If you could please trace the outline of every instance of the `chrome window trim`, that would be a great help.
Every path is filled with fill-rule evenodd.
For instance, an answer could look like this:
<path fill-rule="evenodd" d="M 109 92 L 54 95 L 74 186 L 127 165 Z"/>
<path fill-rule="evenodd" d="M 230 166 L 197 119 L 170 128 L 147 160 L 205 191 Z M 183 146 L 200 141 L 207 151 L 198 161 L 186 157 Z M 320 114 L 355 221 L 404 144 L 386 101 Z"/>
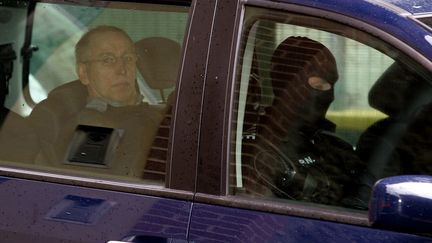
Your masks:
<path fill-rule="evenodd" d="M 426 24 L 421 20 L 424 18 L 432 18 L 432 13 L 426 13 L 428 14 L 424 14 L 414 15 L 411 17 L 410 18 L 417 23 L 425 28 L 429 31 L 432 32 L 432 26 Z"/>
<path fill-rule="evenodd" d="M 255 198 L 231 195 L 227 196 L 218 196 L 200 193 L 196 193 L 195 196 L 195 201 L 203 203 L 219 205 L 229 207 L 253 210 L 257 212 L 281 214 L 288 216 L 309 218 L 310 219 L 316 219 L 349 224 L 360 226 L 370 226 L 368 219 L 367 212 L 363 211 L 344 208 L 338 208 L 319 204 L 315 204 L 298 201 L 296 202 L 288 203 L 281 199 L 273 201 L 267 200 L 263 198 Z"/>
<path fill-rule="evenodd" d="M 21 179 L 34 180 L 40 182 L 56 183 L 66 185 L 78 186 L 90 188 L 132 193 L 144 195 L 166 197 L 189 201 L 193 199 L 193 192 L 172 189 L 164 187 L 164 184 L 158 185 L 144 184 L 141 182 L 130 182 L 115 180 L 92 178 L 81 176 L 67 175 L 63 175 L 56 173 L 47 172 L 16 168 L 6 167 L 0 166 L 0 177 L 10 177 L 16 179 Z"/>

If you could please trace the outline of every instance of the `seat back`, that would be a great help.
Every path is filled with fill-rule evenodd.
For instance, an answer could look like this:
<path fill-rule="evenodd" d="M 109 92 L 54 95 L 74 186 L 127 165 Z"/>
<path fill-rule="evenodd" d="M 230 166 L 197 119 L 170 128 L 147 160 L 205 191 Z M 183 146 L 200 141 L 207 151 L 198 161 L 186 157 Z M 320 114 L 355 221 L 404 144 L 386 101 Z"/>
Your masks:
<path fill-rule="evenodd" d="M 390 117 L 397 119 L 402 119 L 410 114 L 423 104 L 428 103 L 431 99 L 429 96 L 429 92 L 430 88 L 419 75 L 409 70 L 401 64 L 397 62 L 395 62 L 383 73 L 372 87 L 369 93 L 368 98 L 370 106 L 382 112 Z"/>
<path fill-rule="evenodd" d="M 254 164 L 256 150 L 257 132 L 264 106 L 262 104 L 262 84 L 256 55 L 254 55 L 252 61 L 251 72 L 248 84 L 247 95 L 245 99 L 244 114 L 241 137 L 242 149 L 241 154 L 242 166 L 241 170 L 242 174 L 243 185 L 246 190 L 245 192 L 249 194 L 259 194 L 265 190 L 263 187 L 261 182 L 257 176 L 256 171 L 253 166 Z M 237 168 L 235 163 L 231 163 L 230 177 L 234 182 L 237 175 L 236 170 Z M 238 85 L 235 90 L 236 96 L 240 97 L 240 85 Z M 238 103 L 235 107 L 239 107 Z"/>
<path fill-rule="evenodd" d="M 136 50 L 139 58 L 138 59 L 137 66 L 138 70 L 150 88 L 159 90 L 163 100 L 166 104 L 169 98 L 169 95 L 165 95 L 163 91 L 174 87 L 177 76 L 180 63 L 181 47 L 177 42 L 163 37 L 150 37 L 139 40 L 135 44 Z"/>
<path fill-rule="evenodd" d="M 60 127 L 65 121 L 63 119 L 68 119 L 76 114 L 81 110 L 82 110 L 86 103 L 87 93 L 87 89 L 79 80 L 75 80 L 60 86 L 54 89 L 48 94 L 48 98 L 44 100 L 34 108 L 29 118 L 30 121 L 38 137 L 44 141 L 56 141 L 59 135 Z"/>
<path fill-rule="evenodd" d="M 417 156 L 421 156 L 421 153 L 407 155 L 405 149 L 411 146 L 415 148 L 414 141 L 409 145 L 402 140 L 410 137 L 414 134 L 419 137 L 426 136 L 426 131 L 422 131 L 416 134 L 409 128 L 415 126 L 421 129 L 425 126 L 419 125 L 425 120 L 422 116 L 424 104 L 430 104 L 431 99 L 432 88 L 428 82 L 418 74 L 410 70 L 403 63 L 395 62 L 383 73 L 372 87 L 368 97 L 370 106 L 389 116 L 376 122 L 375 122 L 362 133 L 357 143 L 357 153 L 362 160 L 366 163 L 368 168 L 362 180 L 362 184 L 366 186 L 360 197 L 366 202 L 373 185 L 378 179 L 403 173 L 403 164 L 409 164 L 412 159 Z M 405 148 L 401 149 L 402 143 Z M 420 115 L 415 115 L 420 112 Z"/>
<path fill-rule="evenodd" d="M 171 121 L 171 116 L 174 100 L 174 94 L 169 94 L 165 97 L 163 90 L 168 89 L 172 89 L 175 85 L 176 80 L 180 63 L 181 47 L 177 42 L 166 38 L 158 37 L 150 37 L 137 41 L 135 45 L 139 57 L 137 65 L 139 71 L 147 83 L 151 88 L 160 90 L 162 97 L 166 104 L 164 117 L 160 125 L 148 157 L 146 165 L 144 169 L 143 176 L 145 179 L 149 179 L 161 181 L 165 181 L 166 167 L 166 163 L 168 156 L 168 146 Z"/>

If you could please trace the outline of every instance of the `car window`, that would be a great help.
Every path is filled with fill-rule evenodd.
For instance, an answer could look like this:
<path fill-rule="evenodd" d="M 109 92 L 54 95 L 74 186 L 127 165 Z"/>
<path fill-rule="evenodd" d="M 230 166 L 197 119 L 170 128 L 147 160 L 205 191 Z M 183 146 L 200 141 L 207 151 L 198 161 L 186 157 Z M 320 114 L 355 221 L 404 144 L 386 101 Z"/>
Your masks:
<path fill-rule="evenodd" d="M 30 66 L 30 95 L 36 103 L 45 98 L 48 92 L 54 88 L 68 81 L 76 79 L 74 49 L 75 44 L 86 30 L 93 27 L 103 25 L 114 25 L 126 31 L 135 42 L 148 38 L 154 37 L 165 38 L 179 43 L 183 41 L 188 13 L 188 8 L 150 4 L 139 4 L 134 10 L 133 5 L 126 5 L 121 8 L 115 8 L 115 4 L 108 5 L 102 8 L 83 6 L 41 3 L 36 5 L 33 26 L 32 44 L 39 49 L 33 53 Z M 152 87 L 143 77 L 139 75 L 139 84 L 147 100 L 153 104 L 163 102 L 167 95 Z M 164 90 L 167 94 L 172 92 L 173 88 Z M 53 66 L 58 67 L 53 70 Z"/>
<path fill-rule="evenodd" d="M 430 73 L 396 49 L 382 41 L 362 31 L 320 18 L 248 7 L 245 14 L 234 96 L 232 159 L 230 170 L 232 191 L 235 195 L 259 197 L 275 200 L 279 198 L 307 203 L 313 203 L 366 210 L 371 188 L 378 179 L 394 175 L 409 174 L 431 174 L 428 132 L 430 101 L 432 91 Z"/>
<path fill-rule="evenodd" d="M 429 27 L 432 27 L 432 17 L 428 16 L 426 17 L 419 17 L 418 20 L 419 20 L 425 24 Z"/>
<path fill-rule="evenodd" d="M 0 157 L 3 165 L 29 168 L 57 173 L 133 181 L 145 180 L 149 183 L 164 184 L 172 108 L 174 100 L 176 82 L 189 13 L 188 5 L 112 2 L 106 1 L 98 3 L 87 2 L 71 3 L 48 1 L 21 6 L 1 7 L 1 11 L 10 15 L 10 19 L 2 18 L 0 24 L 1 31 L 9 34 L 6 43 L 12 43 L 13 49 L 20 62 L 13 61 L 16 69 L 8 78 L 11 87 L 20 89 L 8 95 L 5 108 L 7 114 L 2 124 L 0 138 L 1 146 Z M 28 6 L 33 9 L 26 20 Z M 21 77 L 19 68 L 23 68 L 25 76 Z M 31 28 L 26 32 L 25 21 Z M 22 47 L 22 55 L 18 55 Z"/>

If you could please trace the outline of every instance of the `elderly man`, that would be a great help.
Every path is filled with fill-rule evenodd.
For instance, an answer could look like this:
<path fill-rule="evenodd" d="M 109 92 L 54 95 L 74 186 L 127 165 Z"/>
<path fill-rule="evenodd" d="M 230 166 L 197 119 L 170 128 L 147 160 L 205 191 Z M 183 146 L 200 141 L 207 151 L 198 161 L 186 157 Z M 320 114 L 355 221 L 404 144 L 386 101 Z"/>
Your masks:
<path fill-rule="evenodd" d="M 34 108 L 30 118 L 39 138 L 40 150 L 35 163 L 56 167 L 91 172 L 141 177 L 151 145 L 162 117 L 161 110 L 143 102 L 136 81 L 136 64 L 137 58 L 133 41 L 123 30 L 110 26 L 99 26 L 85 33 L 76 45 L 76 69 L 79 79 L 59 87 L 50 92 L 47 99 L 43 101 Z"/>
<path fill-rule="evenodd" d="M 132 40 L 128 37 L 126 33 L 119 29 L 114 27 L 103 26 L 92 30 L 85 34 L 76 45 L 77 73 L 82 84 L 86 85 L 89 94 L 90 102 L 109 104 L 115 106 L 135 105 L 141 102 L 141 98 L 137 90 L 136 81 L 136 64 L 137 58 Z M 99 106 L 98 109 L 103 109 Z"/>

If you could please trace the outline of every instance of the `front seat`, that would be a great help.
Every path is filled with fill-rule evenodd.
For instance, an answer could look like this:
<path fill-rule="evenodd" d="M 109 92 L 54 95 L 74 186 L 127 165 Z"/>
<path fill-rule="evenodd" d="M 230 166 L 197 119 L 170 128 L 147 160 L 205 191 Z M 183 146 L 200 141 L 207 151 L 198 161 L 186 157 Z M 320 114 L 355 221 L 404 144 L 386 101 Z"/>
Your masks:
<path fill-rule="evenodd" d="M 367 165 L 367 170 L 362 179 L 362 187 L 358 196 L 362 202 L 366 205 L 373 185 L 378 179 L 401 174 L 410 173 L 409 171 L 404 171 L 404 164 L 413 159 L 411 154 L 406 153 L 406 151 L 399 148 L 407 130 L 414 121 L 417 113 L 423 105 L 431 101 L 430 94 L 432 90 L 431 86 L 419 75 L 411 71 L 401 63 L 395 62 L 383 73 L 370 90 L 368 99 L 370 106 L 389 116 L 376 122 L 370 126 L 363 132 L 358 141 L 356 150 L 359 156 Z"/>
<path fill-rule="evenodd" d="M 143 174 L 143 178 L 153 180 L 164 181 L 166 172 L 166 163 L 168 156 L 168 147 L 171 119 L 171 114 L 173 107 L 175 95 L 172 91 L 175 85 L 180 64 L 181 47 L 176 41 L 161 37 L 145 38 L 136 42 L 136 49 L 139 57 L 137 65 L 138 69 L 145 81 L 152 89 L 159 90 L 162 99 L 165 106 L 164 117 L 160 125 L 155 139 L 151 148 Z M 167 95 L 166 91 L 170 92 Z"/>

